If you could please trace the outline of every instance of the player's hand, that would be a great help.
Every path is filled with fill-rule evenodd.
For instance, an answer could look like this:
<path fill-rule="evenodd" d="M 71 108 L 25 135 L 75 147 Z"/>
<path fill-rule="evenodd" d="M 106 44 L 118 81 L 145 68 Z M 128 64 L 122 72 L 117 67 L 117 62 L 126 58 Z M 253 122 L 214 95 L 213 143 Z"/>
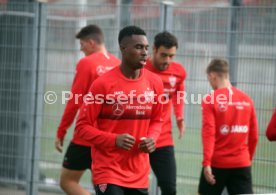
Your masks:
<path fill-rule="evenodd" d="M 206 181 L 210 184 L 213 185 L 216 183 L 215 177 L 212 173 L 212 168 L 209 166 L 204 167 L 204 170 L 203 170 Z"/>
<path fill-rule="evenodd" d="M 119 134 L 116 138 L 116 146 L 122 149 L 129 150 L 132 148 L 135 143 L 135 138 L 132 136 L 126 133 L 124 134 Z"/>
<path fill-rule="evenodd" d="M 176 123 L 177 121 L 177 125 L 179 132 L 179 136 L 178 137 L 180 140 L 183 136 L 185 129 L 185 124 L 184 119 L 177 119 Z"/>
<path fill-rule="evenodd" d="M 55 147 L 57 150 L 58 151 L 61 153 L 62 153 L 63 142 L 64 141 L 58 138 L 56 138 L 55 141 Z"/>
<path fill-rule="evenodd" d="M 151 153 L 156 149 L 155 144 L 155 142 L 153 138 L 148 138 L 144 137 L 140 139 L 140 143 L 138 147 L 144 152 L 147 153 Z"/>

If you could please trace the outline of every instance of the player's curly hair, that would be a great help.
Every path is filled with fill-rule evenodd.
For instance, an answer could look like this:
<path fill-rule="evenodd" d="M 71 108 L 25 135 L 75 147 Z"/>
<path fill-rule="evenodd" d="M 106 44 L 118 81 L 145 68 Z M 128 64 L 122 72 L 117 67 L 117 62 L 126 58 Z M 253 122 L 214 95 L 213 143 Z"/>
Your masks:
<path fill-rule="evenodd" d="M 120 30 L 119 34 L 118 39 L 119 44 L 121 44 L 122 40 L 126 37 L 131 37 L 133 35 L 145 35 L 146 37 L 146 34 L 144 30 L 137 26 L 128 26 L 124 27 L 124 28 Z"/>

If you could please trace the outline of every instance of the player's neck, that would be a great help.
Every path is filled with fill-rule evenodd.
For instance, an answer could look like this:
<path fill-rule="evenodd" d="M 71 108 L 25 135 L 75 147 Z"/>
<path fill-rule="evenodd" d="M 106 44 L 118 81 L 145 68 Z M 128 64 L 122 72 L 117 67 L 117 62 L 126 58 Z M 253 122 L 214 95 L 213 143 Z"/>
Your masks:
<path fill-rule="evenodd" d="M 231 82 L 230 83 L 229 79 L 225 79 L 221 80 L 217 85 L 217 88 L 215 89 L 227 88 L 232 87 Z"/>
<path fill-rule="evenodd" d="M 150 64 L 154 67 L 155 67 L 154 64 L 153 57 L 151 56 L 150 55 L 149 60 Z"/>
<path fill-rule="evenodd" d="M 126 78 L 131 79 L 135 79 L 139 78 L 141 70 L 142 69 L 132 69 L 127 66 L 123 61 L 120 67 L 120 69 L 122 73 Z"/>
<path fill-rule="evenodd" d="M 99 46 L 97 51 L 104 54 L 106 56 L 108 56 L 108 52 L 105 46 L 106 45 L 101 45 Z"/>
<path fill-rule="evenodd" d="M 154 60 L 152 56 L 149 58 L 149 59 L 152 66 L 155 70 L 159 70 L 156 66 Z"/>

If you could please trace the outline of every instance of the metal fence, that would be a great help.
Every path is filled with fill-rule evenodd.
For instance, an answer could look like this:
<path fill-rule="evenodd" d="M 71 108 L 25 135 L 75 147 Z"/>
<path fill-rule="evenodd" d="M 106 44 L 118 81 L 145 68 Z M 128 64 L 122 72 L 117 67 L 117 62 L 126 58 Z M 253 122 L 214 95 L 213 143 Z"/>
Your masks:
<path fill-rule="evenodd" d="M 276 155 L 275 145 L 268 142 L 264 136 L 264 132 L 273 108 L 276 104 L 275 96 L 276 92 L 276 7 L 237 7 L 225 6 L 183 7 L 170 4 L 134 5 L 127 4 L 121 5 L 107 5 L 97 4 L 91 5 L 77 4 L 43 4 L 35 2 L 30 3 L 19 1 L 14 3 L 9 2 L 0 6 L 0 116 L 0 194 L 41 194 L 46 192 L 57 193 L 61 192 L 58 185 L 59 173 L 63 156 L 55 151 L 54 146 L 55 133 L 65 105 L 61 101 L 62 91 L 70 89 L 77 61 L 82 55 L 79 50 L 79 46 L 74 37 L 75 33 L 83 26 L 87 24 L 97 24 L 103 29 L 106 39 L 107 48 L 113 53 L 119 55 L 117 37 L 120 28 L 128 24 L 138 25 L 145 29 L 148 35 L 149 42 L 152 43 L 154 35 L 160 31 L 166 29 L 172 32 L 178 37 L 179 47 L 176 60 L 182 63 L 186 69 L 188 75 L 185 85 L 188 96 L 185 112 L 186 129 L 184 139 L 180 140 L 175 139 L 177 166 L 177 186 L 178 194 L 196 194 L 201 167 L 202 158 L 200 129 L 201 125 L 200 98 L 211 90 L 206 79 L 205 69 L 209 61 L 214 57 L 224 57 L 230 60 L 231 68 L 231 75 L 233 83 L 243 90 L 250 94 L 255 102 L 259 125 L 259 142 L 253 166 L 253 179 L 255 193 L 267 193 L 276 192 Z M 50 104 L 44 102 L 44 94 L 50 90 L 57 95 L 57 101 Z M 90 173 L 87 172 L 81 183 L 92 191 Z M 156 194 L 154 183 L 151 187 L 151 194 Z M 64 147 L 66 147 L 71 137 L 69 133 Z M 73 126 L 68 132 L 73 133 Z"/>

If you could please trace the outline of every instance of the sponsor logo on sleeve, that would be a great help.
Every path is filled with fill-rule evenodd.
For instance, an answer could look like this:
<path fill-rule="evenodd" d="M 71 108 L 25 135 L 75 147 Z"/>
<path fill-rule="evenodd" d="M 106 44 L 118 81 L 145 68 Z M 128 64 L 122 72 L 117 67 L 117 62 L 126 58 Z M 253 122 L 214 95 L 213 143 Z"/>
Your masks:
<path fill-rule="evenodd" d="M 99 65 L 98 67 L 97 65 L 96 71 L 98 75 L 99 76 L 103 75 L 106 71 L 105 67 L 101 65 Z"/>
<path fill-rule="evenodd" d="M 113 67 L 100 65 L 98 67 L 97 65 L 96 71 L 98 76 L 100 76 L 109 71 L 112 69 L 113 69 Z"/>

